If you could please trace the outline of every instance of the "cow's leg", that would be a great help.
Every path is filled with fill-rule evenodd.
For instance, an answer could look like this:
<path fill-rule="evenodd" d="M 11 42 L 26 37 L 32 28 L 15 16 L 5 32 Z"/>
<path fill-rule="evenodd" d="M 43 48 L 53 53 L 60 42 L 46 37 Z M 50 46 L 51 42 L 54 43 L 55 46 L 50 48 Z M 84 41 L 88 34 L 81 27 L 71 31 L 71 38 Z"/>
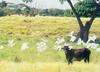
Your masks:
<path fill-rule="evenodd" d="M 87 50 L 86 57 L 86 62 L 88 62 L 89 64 L 90 60 L 90 54 L 91 54 L 90 50 Z"/>
<path fill-rule="evenodd" d="M 68 63 L 68 64 L 72 64 L 73 62 L 69 60 Z"/>
<path fill-rule="evenodd" d="M 89 64 L 90 60 L 89 55 L 87 58 L 87 61 Z"/>
<path fill-rule="evenodd" d="M 68 65 L 71 64 L 71 61 L 68 57 L 67 59 Z"/>
<path fill-rule="evenodd" d="M 89 63 L 90 59 L 89 60 L 89 56 L 88 56 L 84 58 L 84 62 L 87 63 Z"/>
<path fill-rule="evenodd" d="M 73 63 L 72 59 L 71 61 L 71 65 Z"/>
<path fill-rule="evenodd" d="M 68 65 L 70 64 L 70 59 L 67 59 Z"/>
<path fill-rule="evenodd" d="M 66 60 L 67 58 L 68 66 L 71 62 L 70 57 L 67 55 L 66 56 Z"/>
<path fill-rule="evenodd" d="M 87 63 L 87 59 L 85 58 L 84 57 L 84 62 Z"/>
<path fill-rule="evenodd" d="M 68 62 L 68 66 L 70 64 L 69 60 Z"/>
<path fill-rule="evenodd" d="M 68 64 L 72 64 L 73 62 L 71 57 L 69 60 L 68 58 Z"/>

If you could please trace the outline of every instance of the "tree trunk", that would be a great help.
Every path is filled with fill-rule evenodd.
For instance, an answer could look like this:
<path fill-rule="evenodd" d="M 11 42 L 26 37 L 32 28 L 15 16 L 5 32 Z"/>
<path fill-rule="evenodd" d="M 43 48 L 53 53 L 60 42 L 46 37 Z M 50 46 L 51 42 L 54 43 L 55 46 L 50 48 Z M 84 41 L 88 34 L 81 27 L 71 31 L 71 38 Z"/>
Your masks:
<path fill-rule="evenodd" d="M 88 40 L 89 30 L 88 31 L 87 27 L 84 27 L 80 29 L 79 34 L 79 39 L 80 37 L 82 41 L 83 40 L 85 42 L 89 41 Z"/>
<path fill-rule="evenodd" d="M 89 41 L 88 40 L 89 35 L 89 31 L 92 25 L 95 18 L 96 18 L 95 13 L 94 11 L 94 13 L 90 20 L 88 21 L 86 21 L 85 26 L 81 27 L 80 28 L 79 37 L 85 42 Z"/>
<path fill-rule="evenodd" d="M 96 12 L 95 10 L 92 16 L 89 21 L 86 21 L 85 27 L 83 24 L 78 13 L 76 11 L 71 1 L 72 0 L 67 0 L 67 1 L 72 9 L 72 10 L 74 13 L 76 17 L 80 28 L 79 35 L 77 39 L 78 41 L 78 38 L 82 38 L 80 39 L 83 40 L 85 42 L 87 42 L 88 41 L 89 31 L 95 18 L 96 18 Z"/>

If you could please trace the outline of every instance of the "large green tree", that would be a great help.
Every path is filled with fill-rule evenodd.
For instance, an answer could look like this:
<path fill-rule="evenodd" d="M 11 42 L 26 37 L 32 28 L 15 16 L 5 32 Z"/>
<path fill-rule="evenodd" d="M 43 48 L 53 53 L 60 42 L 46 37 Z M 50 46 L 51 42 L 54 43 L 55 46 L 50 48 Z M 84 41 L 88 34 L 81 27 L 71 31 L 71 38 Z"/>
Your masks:
<path fill-rule="evenodd" d="M 91 1 L 93 2 L 95 6 L 95 10 L 93 11 L 91 16 L 90 19 L 91 20 L 86 21 L 86 23 L 84 25 L 81 19 L 80 20 L 80 16 L 74 7 L 71 0 L 60 0 L 61 4 L 62 3 L 66 1 L 68 2 L 70 6 L 76 17 L 80 28 L 79 34 L 78 32 L 80 38 L 85 42 L 87 42 L 88 41 L 89 31 L 92 25 L 92 24 L 96 17 L 97 12 L 100 10 L 100 1 L 98 0 L 79 0 L 77 1 L 83 2 L 84 1 L 89 5 L 90 4 L 91 5 L 92 4 Z M 88 7 L 88 6 L 87 5 L 87 7 Z M 83 10 L 83 12 L 84 12 L 84 11 Z"/>
<path fill-rule="evenodd" d="M 10 15 L 14 12 L 8 8 L 0 8 L 0 16 L 3 16 Z"/>

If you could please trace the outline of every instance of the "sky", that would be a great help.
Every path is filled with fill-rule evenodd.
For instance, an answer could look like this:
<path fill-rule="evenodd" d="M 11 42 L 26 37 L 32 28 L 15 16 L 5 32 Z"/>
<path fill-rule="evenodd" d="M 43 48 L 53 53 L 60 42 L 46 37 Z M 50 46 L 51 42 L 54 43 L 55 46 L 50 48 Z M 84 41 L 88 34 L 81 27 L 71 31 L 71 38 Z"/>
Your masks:
<path fill-rule="evenodd" d="M 32 0 L 34 1 L 32 5 L 32 2 L 31 4 L 27 4 L 33 6 L 37 8 L 43 8 L 41 9 L 50 8 L 54 8 L 65 9 L 69 9 L 70 7 L 68 3 L 66 1 L 62 6 L 59 1 L 60 0 Z M 22 0 L 3 0 L 4 1 L 16 3 L 22 3 Z M 76 0 L 72 0 L 73 4 L 77 1 Z M 2 0 L 0 0 L 1 2 Z"/>

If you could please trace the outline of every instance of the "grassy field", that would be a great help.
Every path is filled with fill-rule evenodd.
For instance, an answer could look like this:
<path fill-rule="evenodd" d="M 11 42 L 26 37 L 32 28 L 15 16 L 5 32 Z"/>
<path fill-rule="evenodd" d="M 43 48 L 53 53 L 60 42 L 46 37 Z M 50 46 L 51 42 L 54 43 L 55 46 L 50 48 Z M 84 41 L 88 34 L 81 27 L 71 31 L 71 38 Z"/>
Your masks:
<path fill-rule="evenodd" d="M 95 64 L 93 63 L 87 64 L 81 63 L 77 63 L 77 62 L 72 65 L 69 65 L 69 66 L 65 63 L 57 63 L 59 62 L 53 63 L 41 63 L 37 62 L 39 63 L 33 63 L 35 64 L 24 62 L 20 63 L 6 62 L 0 62 L 0 72 L 100 72 L 100 65 Z"/>
<path fill-rule="evenodd" d="M 14 15 L 12 16 L 0 17 L 0 45 L 4 45 L 3 49 L 0 49 L 0 72 L 100 72 L 100 52 L 97 52 L 93 49 L 91 49 L 92 53 L 91 58 L 91 63 L 89 64 L 84 64 L 83 61 L 78 63 L 76 62 L 72 65 L 68 66 L 64 55 L 63 51 L 56 51 L 54 45 L 57 37 L 61 37 L 64 38 L 67 43 L 69 43 L 69 40 L 68 34 L 72 31 L 78 32 L 79 29 L 76 18 L 72 17 L 43 17 L 39 16 L 33 17 L 27 17 Z M 90 33 L 91 34 L 95 33 L 98 39 L 100 39 L 100 18 L 96 18 L 91 28 Z M 44 39 L 45 39 L 47 44 L 47 48 L 46 50 L 42 52 L 38 52 L 37 49 L 36 43 L 40 41 L 42 37 Z M 25 42 L 27 42 L 29 47 L 26 50 L 22 51 L 21 50 L 21 44 Z M 8 40 L 12 40 L 13 39 L 16 44 L 12 47 L 9 47 L 8 44 Z M 72 45 L 76 48 L 82 47 L 83 46 L 78 46 L 74 43 L 70 43 Z M 90 18 L 82 18 L 82 20 L 84 23 Z M 100 43 L 99 46 L 100 48 Z"/>

